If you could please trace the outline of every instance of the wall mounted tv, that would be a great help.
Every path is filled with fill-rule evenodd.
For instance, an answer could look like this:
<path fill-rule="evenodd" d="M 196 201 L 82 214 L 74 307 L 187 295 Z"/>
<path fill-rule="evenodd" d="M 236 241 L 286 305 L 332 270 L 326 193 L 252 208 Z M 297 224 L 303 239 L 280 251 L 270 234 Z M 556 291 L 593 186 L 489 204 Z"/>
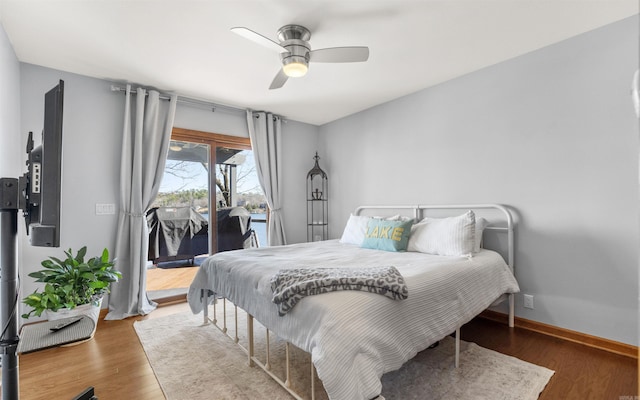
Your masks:
<path fill-rule="evenodd" d="M 44 124 L 42 132 L 42 144 L 34 148 L 32 133 L 30 131 L 27 146 L 28 157 L 26 178 L 24 215 L 30 242 L 33 246 L 60 247 L 60 222 L 62 142 L 64 83 L 61 79 L 58 84 L 45 94 Z"/>

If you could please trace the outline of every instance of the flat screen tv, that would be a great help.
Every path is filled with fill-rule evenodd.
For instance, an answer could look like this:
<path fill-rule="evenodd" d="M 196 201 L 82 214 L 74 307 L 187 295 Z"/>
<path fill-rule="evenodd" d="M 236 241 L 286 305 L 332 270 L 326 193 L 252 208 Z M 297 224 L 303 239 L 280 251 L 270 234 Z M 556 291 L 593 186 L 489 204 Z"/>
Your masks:
<path fill-rule="evenodd" d="M 60 247 L 60 221 L 62 146 L 64 83 L 61 79 L 58 84 L 44 95 L 44 122 L 41 145 L 34 148 L 32 132 L 29 133 L 27 148 L 28 155 L 25 193 L 25 201 L 24 214 L 31 245 L 47 247 Z"/>

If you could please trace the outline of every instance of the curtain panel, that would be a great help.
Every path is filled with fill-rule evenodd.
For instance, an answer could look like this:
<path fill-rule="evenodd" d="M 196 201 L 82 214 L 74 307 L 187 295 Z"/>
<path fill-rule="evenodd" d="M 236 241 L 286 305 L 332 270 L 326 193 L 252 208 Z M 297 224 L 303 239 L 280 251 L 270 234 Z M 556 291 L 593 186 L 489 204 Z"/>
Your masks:
<path fill-rule="evenodd" d="M 131 100 L 131 86 L 127 85 L 125 97 L 125 108 L 123 134 L 120 185 L 120 208 L 116 246 L 116 268 L 122 273 L 123 277 L 120 282 L 112 286 L 109 298 L 109 311 L 105 319 L 110 320 L 122 319 L 136 315 L 145 315 L 156 309 L 156 304 L 148 299 L 146 292 L 146 275 L 149 234 L 145 215 L 158 193 L 166 162 L 176 108 L 177 95 L 170 96 L 169 101 L 161 101 L 159 92 L 140 88 L 136 90 L 135 104 Z"/>
<path fill-rule="evenodd" d="M 265 112 L 255 112 L 247 109 L 247 119 L 249 134 L 254 155 L 259 182 L 265 194 L 270 213 L 268 221 L 267 237 L 270 246 L 286 244 L 281 204 L 281 177 L 282 173 L 281 160 L 282 155 L 281 144 L 281 117 Z"/>

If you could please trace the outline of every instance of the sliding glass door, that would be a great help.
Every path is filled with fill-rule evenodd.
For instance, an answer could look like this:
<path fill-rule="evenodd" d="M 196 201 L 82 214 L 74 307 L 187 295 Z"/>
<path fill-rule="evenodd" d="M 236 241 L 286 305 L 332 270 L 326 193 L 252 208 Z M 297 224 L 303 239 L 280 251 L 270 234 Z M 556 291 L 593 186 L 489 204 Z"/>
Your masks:
<path fill-rule="evenodd" d="M 196 236 L 194 246 L 190 249 L 194 257 L 238 248 L 239 233 L 246 236 L 247 230 L 254 230 L 251 245 L 266 245 L 266 201 L 259 184 L 249 139 L 174 128 L 161 189 L 154 205 L 159 208 L 160 213 L 168 211 L 172 226 L 179 230 L 190 230 L 190 234 Z M 230 218 L 247 224 L 233 239 L 229 230 L 235 227 L 224 226 Z M 176 238 L 182 237 L 183 231 L 178 231 Z M 178 258 L 185 258 L 185 254 L 179 254 Z M 206 242 L 206 246 L 202 246 L 202 241 Z"/>
<path fill-rule="evenodd" d="M 149 297 L 155 301 L 169 301 L 185 294 L 197 268 L 179 268 L 199 265 L 209 254 L 253 246 L 266 246 L 266 200 L 258 182 L 253 154 L 249 139 L 174 128 L 161 188 L 152 208 L 148 211 L 147 218 L 150 229 L 149 259 L 153 265 L 147 273 L 147 289 Z"/>

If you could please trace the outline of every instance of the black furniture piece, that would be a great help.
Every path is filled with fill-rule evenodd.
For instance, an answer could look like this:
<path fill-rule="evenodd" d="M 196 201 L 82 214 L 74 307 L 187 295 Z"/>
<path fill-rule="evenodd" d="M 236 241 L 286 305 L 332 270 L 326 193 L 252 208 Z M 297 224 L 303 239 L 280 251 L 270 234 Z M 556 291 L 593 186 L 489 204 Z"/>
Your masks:
<path fill-rule="evenodd" d="M 171 261 L 189 260 L 194 265 L 196 255 L 209 254 L 208 243 L 208 220 L 191 207 L 161 207 L 150 209 L 147 213 L 147 221 L 149 228 L 149 246 L 148 259 L 156 264 Z"/>
<path fill-rule="evenodd" d="M 329 238 L 328 233 L 328 175 L 319 167 L 319 158 L 317 151 L 314 157 L 315 163 L 314 167 L 308 172 L 307 177 L 307 242 L 327 240 Z"/>
<path fill-rule="evenodd" d="M 94 391 L 94 387 L 89 387 L 85 389 L 85 390 L 71 400 L 98 400 L 98 397 L 96 397 Z"/>
<path fill-rule="evenodd" d="M 220 252 L 245 248 L 250 247 L 254 247 L 255 234 L 251 227 L 251 214 L 245 208 L 239 207 L 231 207 L 229 208 L 222 208 L 217 210 L 217 251 Z M 248 242 L 249 238 L 253 241 Z"/>

